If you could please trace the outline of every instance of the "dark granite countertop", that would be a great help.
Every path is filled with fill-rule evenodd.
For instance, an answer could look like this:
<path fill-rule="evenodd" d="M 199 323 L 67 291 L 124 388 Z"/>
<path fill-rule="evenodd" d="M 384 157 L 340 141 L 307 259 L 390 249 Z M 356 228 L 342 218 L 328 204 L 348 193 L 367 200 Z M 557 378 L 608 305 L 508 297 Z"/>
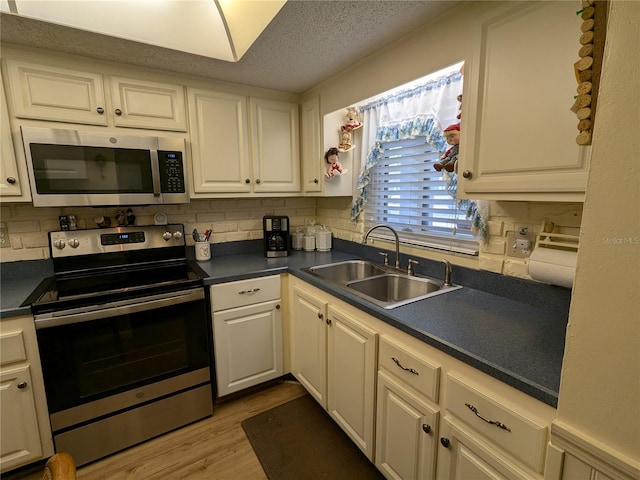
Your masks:
<path fill-rule="evenodd" d="M 568 290 L 519 279 L 454 266 L 452 280 L 465 288 L 389 310 L 384 309 L 301 270 L 305 267 L 356 258 L 370 258 L 377 261 L 377 250 L 344 242 L 334 241 L 335 249 L 329 252 L 310 252 L 294 251 L 288 257 L 266 258 L 254 245 L 239 251 L 232 246 L 214 248 L 213 258 L 208 262 L 198 262 L 199 267 L 206 273 L 205 285 L 209 285 L 288 272 L 381 320 L 553 407 L 557 405 L 570 295 Z M 20 262 L 21 268 L 2 267 L 2 318 L 30 312 L 28 308 L 19 306 L 37 286 L 41 280 L 52 274 L 49 262 Z M 439 262 L 422 259 L 416 273 L 440 278 L 443 270 Z"/>
<path fill-rule="evenodd" d="M 0 263 L 0 318 L 23 315 L 31 313 L 30 307 L 21 307 L 21 305 L 43 280 L 53 275 L 53 263 L 49 260 L 35 260 L 31 261 Z"/>

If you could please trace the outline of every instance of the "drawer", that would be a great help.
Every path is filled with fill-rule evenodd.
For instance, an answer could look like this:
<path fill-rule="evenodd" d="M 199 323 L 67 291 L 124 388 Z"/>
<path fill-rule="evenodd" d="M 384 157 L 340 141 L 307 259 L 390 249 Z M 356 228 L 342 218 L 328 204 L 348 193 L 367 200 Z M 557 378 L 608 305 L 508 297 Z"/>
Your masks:
<path fill-rule="evenodd" d="M 548 436 L 548 424 L 505 399 L 496 397 L 471 381 L 451 371 L 447 374 L 446 397 L 446 409 L 465 423 L 504 450 L 512 455 L 537 472 L 543 472 L 545 452 Z"/>
<path fill-rule="evenodd" d="M 275 276 L 262 277 L 220 284 L 211 286 L 211 299 L 213 311 L 219 311 L 237 307 L 250 305 L 267 301 L 276 300 L 280 298 L 280 275 L 273 275 Z"/>
<path fill-rule="evenodd" d="M 440 371 L 440 366 L 435 364 L 415 353 L 395 343 L 389 337 L 381 336 L 379 346 L 379 368 L 383 368 L 394 376 L 426 397 L 436 403 L 438 403 Z"/>
<path fill-rule="evenodd" d="M 23 331 L 18 330 L 16 331 L 3 333 L 0 337 L 0 365 L 4 365 L 19 362 L 26 361 L 27 357 Z"/>

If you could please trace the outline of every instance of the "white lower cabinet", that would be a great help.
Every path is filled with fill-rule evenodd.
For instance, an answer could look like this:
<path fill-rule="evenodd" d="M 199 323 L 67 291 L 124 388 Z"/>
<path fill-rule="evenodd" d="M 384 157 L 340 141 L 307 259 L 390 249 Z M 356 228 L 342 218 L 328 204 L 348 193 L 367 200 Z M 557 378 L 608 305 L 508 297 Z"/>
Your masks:
<path fill-rule="evenodd" d="M 34 322 L 31 316 L 20 317 L 0 320 L 0 415 L 2 422 L 0 449 L 0 472 L 5 472 L 45 458 L 53 453 L 53 445 L 44 390 L 44 386 L 37 347 Z"/>
<path fill-rule="evenodd" d="M 543 480 L 550 426 L 556 414 L 555 409 L 483 373 L 429 345 L 297 278 L 290 277 L 288 293 L 292 373 L 389 480 L 498 480 Z"/>
<path fill-rule="evenodd" d="M 439 415 L 438 399 L 439 392 L 440 366 L 384 334 L 380 339 L 378 368 L 376 435 L 376 448 L 375 463 L 379 470 L 390 480 L 433 479 L 435 473 Z"/>
<path fill-rule="evenodd" d="M 218 395 L 222 396 L 283 376 L 282 335 L 282 321 L 280 291 L 280 277 L 272 276 L 227 283 L 211 286 L 211 294 L 213 313 L 214 349 Z"/>
<path fill-rule="evenodd" d="M 449 372 L 446 381 L 446 396 L 445 405 L 448 413 L 444 418 L 440 437 L 441 448 L 438 467 L 439 478 L 448 479 L 543 479 L 545 456 L 549 433 L 550 418 L 546 418 L 545 409 L 541 407 L 542 416 L 537 416 L 535 405 L 528 408 L 495 394 L 474 381 L 456 372 Z"/>
<path fill-rule="evenodd" d="M 345 313 L 329 305 L 328 314 L 328 362 L 327 379 L 328 383 L 327 406 L 328 412 L 333 418 L 367 456 L 369 459 L 373 459 L 374 448 L 375 386 L 375 371 L 377 348 L 377 333 L 373 330 Z"/>
<path fill-rule="evenodd" d="M 434 406 L 383 371 L 379 371 L 378 375 L 376 433 L 376 445 L 375 464 L 386 478 L 395 480 L 430 479 L 434 477 L 438 432 L 438 424 L 439 412 Z"/>
<path fill-rule="evenodd" d="M 309 392 L 332 417 L 369 459 L 373 459 L 375 400 L 375 373 L 377 353 L 377 333 L 345 311 L 330 305 L 325 296 L 311 288 L 294 287 L 292 298 L 292 373 Z"/>
<path fill-rule="evenodd" d="M 326 360 L 327 356 L 326 343 L 326 327 L 327 303 L 322 299 L 305 290 L 295 287 L 293 291 L 291 316 L 292 342 L 291 363 L 292 373 L 313 397 L 325 408 L 327 407 L 327 379 L 326 375 L 327 369 Z"/>

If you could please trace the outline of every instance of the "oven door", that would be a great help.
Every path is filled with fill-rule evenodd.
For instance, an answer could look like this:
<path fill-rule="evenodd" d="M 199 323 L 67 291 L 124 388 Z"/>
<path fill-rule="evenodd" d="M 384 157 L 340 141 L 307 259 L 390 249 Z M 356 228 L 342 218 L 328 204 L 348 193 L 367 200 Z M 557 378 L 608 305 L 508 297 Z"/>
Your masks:
<path fill-rule="evenodd" d="M 61 312 L 54 312 L 35 316 L 36 326 L 48 404 L 54 431 L 147 402 L 181 391 L 211 382 L 210 329 L 205 304 L 203 287 L 188 290 L 166 293 Z"/>

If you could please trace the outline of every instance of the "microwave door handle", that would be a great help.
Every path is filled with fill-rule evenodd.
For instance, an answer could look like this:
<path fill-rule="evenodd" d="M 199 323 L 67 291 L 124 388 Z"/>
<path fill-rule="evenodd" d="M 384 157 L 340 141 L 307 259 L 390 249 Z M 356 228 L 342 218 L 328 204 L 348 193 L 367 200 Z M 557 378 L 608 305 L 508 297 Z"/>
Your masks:
<path fill-rule="evenodd" d="M 160 175 L 159 164 L 158 153 L 157 149 L 150 150 L 151 158 L 151 168 L 153 188 L 153 193 L 155 197 L 161 197 L 161 188 Z"/>

